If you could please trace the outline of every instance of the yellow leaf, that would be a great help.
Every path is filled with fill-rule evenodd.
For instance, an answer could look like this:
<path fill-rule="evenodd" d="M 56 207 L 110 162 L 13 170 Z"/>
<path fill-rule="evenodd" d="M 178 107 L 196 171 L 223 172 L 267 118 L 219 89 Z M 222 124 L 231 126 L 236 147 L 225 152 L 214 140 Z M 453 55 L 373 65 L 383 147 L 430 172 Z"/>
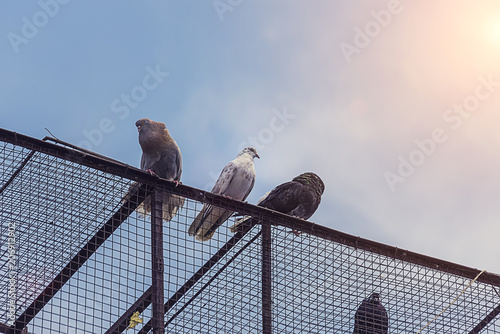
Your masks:
<path fill-rule="evenodd" d="M 134 328 L 136 326 L 140 323 L 143 323 L 143 319 L 139 317 L 140 312 L 136 311 L 137 312 L 134 312 L 130 319 L 130 322 L 128 328 L 127 326 L 127 330 L 130 329 Z"/>

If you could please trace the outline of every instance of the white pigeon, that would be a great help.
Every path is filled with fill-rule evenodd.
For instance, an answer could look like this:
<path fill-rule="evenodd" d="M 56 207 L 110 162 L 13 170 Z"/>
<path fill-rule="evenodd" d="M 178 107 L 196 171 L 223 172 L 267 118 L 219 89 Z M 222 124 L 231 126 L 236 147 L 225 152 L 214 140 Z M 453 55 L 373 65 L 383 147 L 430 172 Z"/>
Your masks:
<path fill-rule="evenodd" d="M 213 193 L 231 198 L 237 200 L 244 201 L 251 191 L 254 185 L 256 175 L 254 163 L 254 157 L 260 158 L 255 148 L 251 147 L 247 147 L 242 150 L 235 159 L 228 163 L 222 171 L 212 190 Z M 205 204 L 189 228 L 188 232 L 190 236 L 195 236 L 198 241 L 205 241 L 211 239 L 216 229 L 224 223 L 233 213 L 233 211 L 215 206 Z"/>

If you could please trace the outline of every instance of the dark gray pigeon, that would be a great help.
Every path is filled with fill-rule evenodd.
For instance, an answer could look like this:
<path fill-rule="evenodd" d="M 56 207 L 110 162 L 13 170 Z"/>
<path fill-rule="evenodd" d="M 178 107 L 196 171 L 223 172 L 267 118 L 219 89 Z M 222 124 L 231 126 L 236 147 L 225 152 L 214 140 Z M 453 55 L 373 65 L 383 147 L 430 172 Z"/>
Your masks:
<path fill-rule="evenodd" d="M 312 216 L 319 206 L 325 187 L 323 182 L 319 176 L 311 172 L 306 172 L 294 178 L 290 181 L 282 184 L 276 187 L 271 191 L 267 193 L 258 201 L 257 205 L 306 220 Z M 247 216 L 240 219 L 237 224 L 230 227 L 231 232 L 236 233 L 242 224 L 252 224 L 251 217 Z"/>
<path fill-rule="evenodd" d="M 141 169 L 159 177 L 178 183 L 180 182 L 182 171 L 182 158 L 180 150 L 176 142 L 170 135 L 164 123 L 156 122 L 146 118 L 137 121 L 136 124 L 139 134 L 139 143 L 142 149 L 141 165 Z M 184 203 L 184 198 L 171 193 L 164 193 L 162 197 L 163 199 L 163 220 L 169 222 Z M 144 216 L 150 215 L 151 210 L 151 198 L 147 197 L 141 205 L 136 209 Z M 133 183 L 129 192 L 133 191 L 132 189 L 138 185 Z"/>
<path fill-rule="evenodd" d="M 355 316 L 355 322 L 353 334 L 387 334 L 388 330 L 388 316 L 386 310 L 380 301 L 378 293 L 372 293 L 369 298 L 365 298 L 357 310 Z"/>
<path fill-rule="evenodd" d="M 251 147 L 247 147 L 242 150 L 235 159 L 229 162 L 222 171 L 212 190 L 212 193 L 225 196 L 237 200 L 244 201 L 252 190 L 255 182 L 256 173 L 254 163 L 254 157 L 260 158 L 255 148 Z M 209 240 L 214 235 L 216 229 L 224 223 L 234 212 L 229 210 L 210 205 L 205 204 L 200 212 L 190 226 L 188 232 L 189 236 L 195 236 L 197 240 L 202 241 Z"/>

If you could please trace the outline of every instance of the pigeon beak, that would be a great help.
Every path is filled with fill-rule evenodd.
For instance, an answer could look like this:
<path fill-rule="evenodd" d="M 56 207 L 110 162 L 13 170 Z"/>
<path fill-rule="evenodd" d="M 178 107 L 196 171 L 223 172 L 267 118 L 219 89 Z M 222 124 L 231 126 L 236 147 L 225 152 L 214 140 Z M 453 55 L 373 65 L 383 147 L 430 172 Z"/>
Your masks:
<path fill-rule="evenodd" d="M 140 125 L 136 127 L 138 128 L 137 129 L 139 133 L 140 133 L 142 126 Z"/>
<path fill-rule="evenodd" d="M 259 160 L 260 158 L 260 157 L 256 152 L 255 155 Z"/>

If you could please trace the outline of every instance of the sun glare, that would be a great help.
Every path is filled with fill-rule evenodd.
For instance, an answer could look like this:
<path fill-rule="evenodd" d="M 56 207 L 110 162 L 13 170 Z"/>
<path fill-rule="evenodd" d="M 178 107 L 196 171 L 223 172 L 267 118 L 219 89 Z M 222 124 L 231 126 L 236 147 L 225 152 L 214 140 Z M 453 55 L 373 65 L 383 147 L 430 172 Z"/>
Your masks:
<path fill-rule="evenodd" d="M 490 45 L 491 47 L 498 48 L 500 49 L 500 17 L 497 18 L 488 20 L 489 21 L 485 22 L 484 29 L 484 35 L 487 41 Z"/>

